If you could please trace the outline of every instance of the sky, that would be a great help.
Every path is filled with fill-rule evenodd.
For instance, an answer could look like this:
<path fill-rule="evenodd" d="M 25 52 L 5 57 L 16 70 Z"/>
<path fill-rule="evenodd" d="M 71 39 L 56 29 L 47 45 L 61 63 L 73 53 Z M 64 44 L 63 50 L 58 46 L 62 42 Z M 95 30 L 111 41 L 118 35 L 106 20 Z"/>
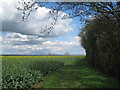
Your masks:
<path fill-rule="evenodd" d="M 18 3 L 15 2 L 15 0 L 1 0 L 2 3 L 0 3 L 0 16 L 2 16 L 2 35 L 0 35 L 0 43 L 2 43 L 2 45 L 0 46 L 2 49 L 2 54 L 14 54 L 33 55 L 38 55 L 57 54 L 63 54 L 68 53 L 71 55 L 85 55 L 85 51 L 81 45 L 80 38 L 78 35 L 82 26 L 79 21 L 79 18 L 75 18 L 63 19 L 61 18 L 65 15 L 67 15 L 67 13 L 62 11 L 59 11 L 58 15 L 58 19 L 56 24 L 49 34 L 49 35 L 46 33 L 41 33 L 41 27 L 44 28 L 47 26 L 49 27 L 51 23 L 51 22 L 55 21 L 53 20 L 53 16 L 50 15 L 49 12 L 52 9 L 45 7 L 39 7 L 36 11 L 32 12 L 26 21 L 22 21 L 22 12 L 17 10 L 15 7 Z"/>

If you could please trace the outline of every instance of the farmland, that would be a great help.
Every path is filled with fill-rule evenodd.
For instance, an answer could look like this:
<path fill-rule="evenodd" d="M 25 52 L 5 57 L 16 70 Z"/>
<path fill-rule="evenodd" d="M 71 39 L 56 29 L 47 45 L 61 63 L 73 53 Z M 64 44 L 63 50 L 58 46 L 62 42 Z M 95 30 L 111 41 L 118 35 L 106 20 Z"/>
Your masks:
<path fill-rule="evenodd" d="M 5 88 L 46 88 L 98 88 L 105 87 L 110 88 L 108 87 L 114 88 L 119 87 L 117 78 L 110 77 L 99 72 L 99 71 L 92 67 L 88 65 L 87 61 L 84 58 L 84 56 L 2 56 L 2 65 L 3 63 L 2 70 L 2 87 Z"/>
<path fill-rule="evenodd" d="M 75 58 L 78 58 L 76 57 L 72 57 L 72 56 L 68 58 L 69 57 L 63 56 L 3 56 L 2 59 L 2 65 L 3 63 L 2 72 L 3 70 L 2 76 L 3 82 L 2 80 L 3 84 L 3 88 L 31 88 L 31 86 L 35 84 L 37 82 L 38 82 L 42 81 L 42 77 L 54 71 L 58 68 L 64 65 L 65 64 L 70 64 L 74 62 Z M 67 60 L 68 59 L 70 60 Z"/>

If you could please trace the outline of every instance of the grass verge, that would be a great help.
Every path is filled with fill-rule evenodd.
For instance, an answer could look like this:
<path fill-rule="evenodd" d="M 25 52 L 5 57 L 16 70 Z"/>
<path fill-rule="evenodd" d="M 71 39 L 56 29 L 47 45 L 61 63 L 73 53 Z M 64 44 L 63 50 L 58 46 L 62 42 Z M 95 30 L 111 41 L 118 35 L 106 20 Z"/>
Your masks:
<path fill-rule="evenodd" d="M 96 69 L 90 66 L 87 61 L 83 58 L 79 58 L 75 63 L 67 64 L 61 68 L 56 71 L 52 73 L 47 76 L 44 77 L 44 81 L 41 83 L 40 83 L 36 85 L 40 87 L 38 88 L 120 88 L 118 79 L 113 77 L 111 77 L 101 73 Z"/>

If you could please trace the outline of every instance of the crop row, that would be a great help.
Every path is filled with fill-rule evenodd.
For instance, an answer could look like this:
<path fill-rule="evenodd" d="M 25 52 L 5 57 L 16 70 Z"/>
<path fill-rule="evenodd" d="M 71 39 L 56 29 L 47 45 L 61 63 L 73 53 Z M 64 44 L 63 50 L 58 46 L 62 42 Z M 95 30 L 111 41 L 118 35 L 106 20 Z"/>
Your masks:
<path fill-rule="evenodd" d="M 51 61 L 43 59 L 44 60 L 38 60 L 42 58 L 33 59 L 33 60 L 28 58 L 24 58 L 8 57 L 4 57 L 2 61 L 2 88 L 4 88 L 5 90 L 5 88 L 9 89 L 14 88 L 18 89 L 19 88 L 32 88 L 32 84 L 33 85 L 38 82 L 41 82 L 42 81 L 42 77 L 47 74 L 52 72 L 60 67 L 64 65 L 65 64 L 61 61 L 52 61 L 51 59 Z"/>

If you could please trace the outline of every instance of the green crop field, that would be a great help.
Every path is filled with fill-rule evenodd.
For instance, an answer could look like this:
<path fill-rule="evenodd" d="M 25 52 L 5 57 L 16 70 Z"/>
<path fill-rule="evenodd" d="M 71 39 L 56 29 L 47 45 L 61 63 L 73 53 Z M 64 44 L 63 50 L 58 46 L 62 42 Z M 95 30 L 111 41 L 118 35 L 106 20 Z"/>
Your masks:
<path fill-rule="evenodd" d="M 19 88 L 91 88 L 91 87 L 93 88 L 110 87 L 114 88 L 119 87 L 118 82 L 119 81 L 115 78 L 110 77 L 100 73 L 100 72 L 93 68 L 89 66 L 85 59 L 84 60 L 84 56 L 2 56 L 2 88 L 8 88 L 6 89 L 14 88 L 18 89 Z"/>
<path fill-rule="evenodd" d="M 67 64 L 71 64 L 75 62 L 74 61 L 79 57 L 72 56 L 66 57 L 68 56 L 2 56 L 2 72 L 3 70 L 2 75 L 2 83 L 3 81 L 2 87 L 5 88 L 31 88 L 32 86 L 33 85 L 38 82 L 42 81 L 42 77 L 49 73 L 53 72 L 54 71 L 58 68 L 62 66 Z"/>

